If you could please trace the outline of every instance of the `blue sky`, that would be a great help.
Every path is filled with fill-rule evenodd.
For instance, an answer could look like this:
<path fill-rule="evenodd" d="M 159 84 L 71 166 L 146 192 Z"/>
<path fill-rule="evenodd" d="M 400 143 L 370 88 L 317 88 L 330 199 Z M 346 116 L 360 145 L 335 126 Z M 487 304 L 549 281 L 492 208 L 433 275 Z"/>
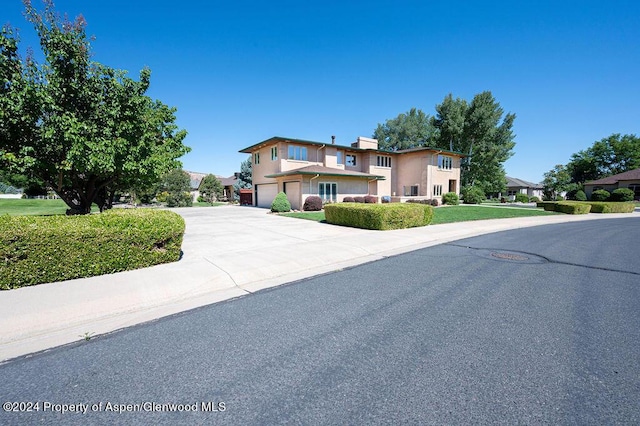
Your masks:
<path fill-rule="evenodd" d="M 566 164 L 572 154 L 613 133 L 640 134 L 640 2 L 634 1 L 346 1 L 209 1 L 113 0 L 107 1 L 57 0 L 55 9 L 72 17 L 82 13 L 88 23 L 87 32 L 96 38 L 92 44 L 94 60 L 126 71 L 136 78 L 144 65 L 152 69 L 150 96 L 177 108 L 178 125 L 190 132 L 185 142 L 193 151 L 181 159 L 186 170 L 230 176 L 247 156 L 237 151 L 274 135 L 329 142 L 334 134 L 338 144 L 349 144 L 359 136 L 370 136 L 378 124 L 416 107 L 431 115 L 447 94 L 469 100 L 476 94 L 489 89 L 505 111 L 515 113 L 516 153 L 505 165 L 508 175 L 538 183 L 555 164 Z M 20 29 L 22 53 L 29 46 L 39 48 L 31 26 L 23 17 L 21 0 L 4 0 L 0 20 Z M 32 1 L 41 10 L 40 0 Z"/>

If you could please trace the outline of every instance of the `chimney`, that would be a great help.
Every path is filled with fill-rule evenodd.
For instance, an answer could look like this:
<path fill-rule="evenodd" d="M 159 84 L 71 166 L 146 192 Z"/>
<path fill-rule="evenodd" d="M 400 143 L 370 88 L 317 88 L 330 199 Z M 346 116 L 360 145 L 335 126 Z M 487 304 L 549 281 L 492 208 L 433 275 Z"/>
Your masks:
<path fill-rule="evenodd" d="M 335 146 L 335 142 L 336 136 L 332 135 L 331 138 L 333 146 L 334 144 Z"/>

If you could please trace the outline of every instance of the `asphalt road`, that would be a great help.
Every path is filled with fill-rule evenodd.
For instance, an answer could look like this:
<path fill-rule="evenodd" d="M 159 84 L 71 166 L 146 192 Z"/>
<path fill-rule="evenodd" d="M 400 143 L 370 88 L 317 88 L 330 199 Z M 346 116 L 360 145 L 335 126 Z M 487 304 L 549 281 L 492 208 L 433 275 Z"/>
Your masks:
<path fill-rule="evenodd" d="M 0 366 L 0 401 L 5 409 L 40 409 L 27 413 L 0 412 L 0 424 L 536 424 L 640 424 L 640 218 L 568 223 L 497 233 L 424 249 L 257 293 L 13 361 Z M 73 406 L 88 413 L 60 412 Z"/>

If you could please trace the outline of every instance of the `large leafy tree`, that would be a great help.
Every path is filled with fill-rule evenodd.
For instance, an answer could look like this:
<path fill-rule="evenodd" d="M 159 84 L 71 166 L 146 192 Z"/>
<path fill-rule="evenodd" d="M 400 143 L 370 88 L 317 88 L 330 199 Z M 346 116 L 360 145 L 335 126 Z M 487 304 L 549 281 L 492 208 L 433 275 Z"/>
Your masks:
<path fill-rule="evenodd" d="M 406 113 L 401 113 L 395 118 L 387 120 L 384 124 L 378 124 L 377 128 L 374 130 L 373 137 L 378 140 L 379 148 L 385 150 L 393 151 L 428 145 L 433 137 L 434 130 L 430 116 L 418 109 L 413 108 Z"/>
<path fill-rule="evenodd" d="M 474 96 L 470 104 L 458 98 L 454 99 L 451 94 L 446 97 L 442 104 L 436 106 L 436 115 L 432 121 L 437 131 L 435 141 L 435 145 L 440 148 L 461 152 L 467 156 L 462 163 L 462 186 L 478 186 L 487 193 L 504 191 L 506 187 L 505 171 L 503 166 L 504 162 L 513 155 L 514 141 L 515 136 L 512 130 L 516 115 L 511 113 L 504 114 L 504 110 L 489 91 L 485 91 Z"/>
<path fill-rule="evenodd" d="M 573 182 L 580 184 L 589 181 L 635 169 L 640 167 L 640 139 L 634 135 L 628 135 L 613 134 L 607 137 L 593 143 L 591 147 L 573 154 L 567 168 Z"/>
<path fill-rule="evenodd" d="M 30 56 L 23 60 L 17 53 L 18 38 L 11 28 L 4 26 L 0 36 L 2 92 L 2 126 L 0 130 L 0 158 L 6 165 L 23 172 L 28 172 L 41 179 L 67 203 L 72 213 L 90 213 L 92 203 L 97 203 L 101 210 L 109 207 L 114 191 L 150 183 L 166 172 L 179 166 L 177 159 L 190 150 L 181 143 L 187 134 L 175 125 L 175 110 L 145 95 L 150 83 L 150 70 L 142 70 L 138 81 L 129 78 L 125 72 L 91 61 L 90 45 L 85 31 L 86 23 L 82 15 L 73 21 L 62 19 L 55 13 L 52 1 L 45 1 L 45 10 L 41 13 L 25 0 L 27 19 L 35 26 L 46 62 L 38 65 Z"/>
<path fill-rule="evenodd" d="M 516 114 L 506 114 L 489 90 L 475 95 L 471 103 L 459 98 L 455 98 L 450 94 L 445 97 L 442 103 L 436 106 L 436 115 L 432 118 L 414 107 L 407 113 L 378 125 L 372 136 L 378 140 L 381 149 L 397 150 L 423 146 L 428 146 L 466 154 L 461 166 L 462 182 L 463 186 L 478 186 L 486 193 L 503 191 L 507 188 L 503 163 L 513 155 L 514 141 L 515 136 L 512 130 Z"/>

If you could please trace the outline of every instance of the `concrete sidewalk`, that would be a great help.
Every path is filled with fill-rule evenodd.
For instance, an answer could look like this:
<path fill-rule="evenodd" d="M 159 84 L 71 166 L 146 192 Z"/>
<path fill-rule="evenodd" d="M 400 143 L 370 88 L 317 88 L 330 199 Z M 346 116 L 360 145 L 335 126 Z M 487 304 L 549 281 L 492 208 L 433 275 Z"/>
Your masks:
<path fill-rule="evenodd" d="M 183 257 L 179 262 L 108 275 L 41 285 L 0 292 L 0 361 L 28 354 L 155 319 L 197 307 L 248 294 L 266 288 L 433 245 L 492 232 L 553 223 L 638 216 L 638 212 L 631 214 L 611 214 L 565 215 L 479 221 L 440 225 L 392 231 L 373 231 L 342 227 L 267 214 L 267 210 L 249 207 L 226 206 L 213 208 L 176 209 L 185 219 L 187 226 L 183 244 Z"/>

